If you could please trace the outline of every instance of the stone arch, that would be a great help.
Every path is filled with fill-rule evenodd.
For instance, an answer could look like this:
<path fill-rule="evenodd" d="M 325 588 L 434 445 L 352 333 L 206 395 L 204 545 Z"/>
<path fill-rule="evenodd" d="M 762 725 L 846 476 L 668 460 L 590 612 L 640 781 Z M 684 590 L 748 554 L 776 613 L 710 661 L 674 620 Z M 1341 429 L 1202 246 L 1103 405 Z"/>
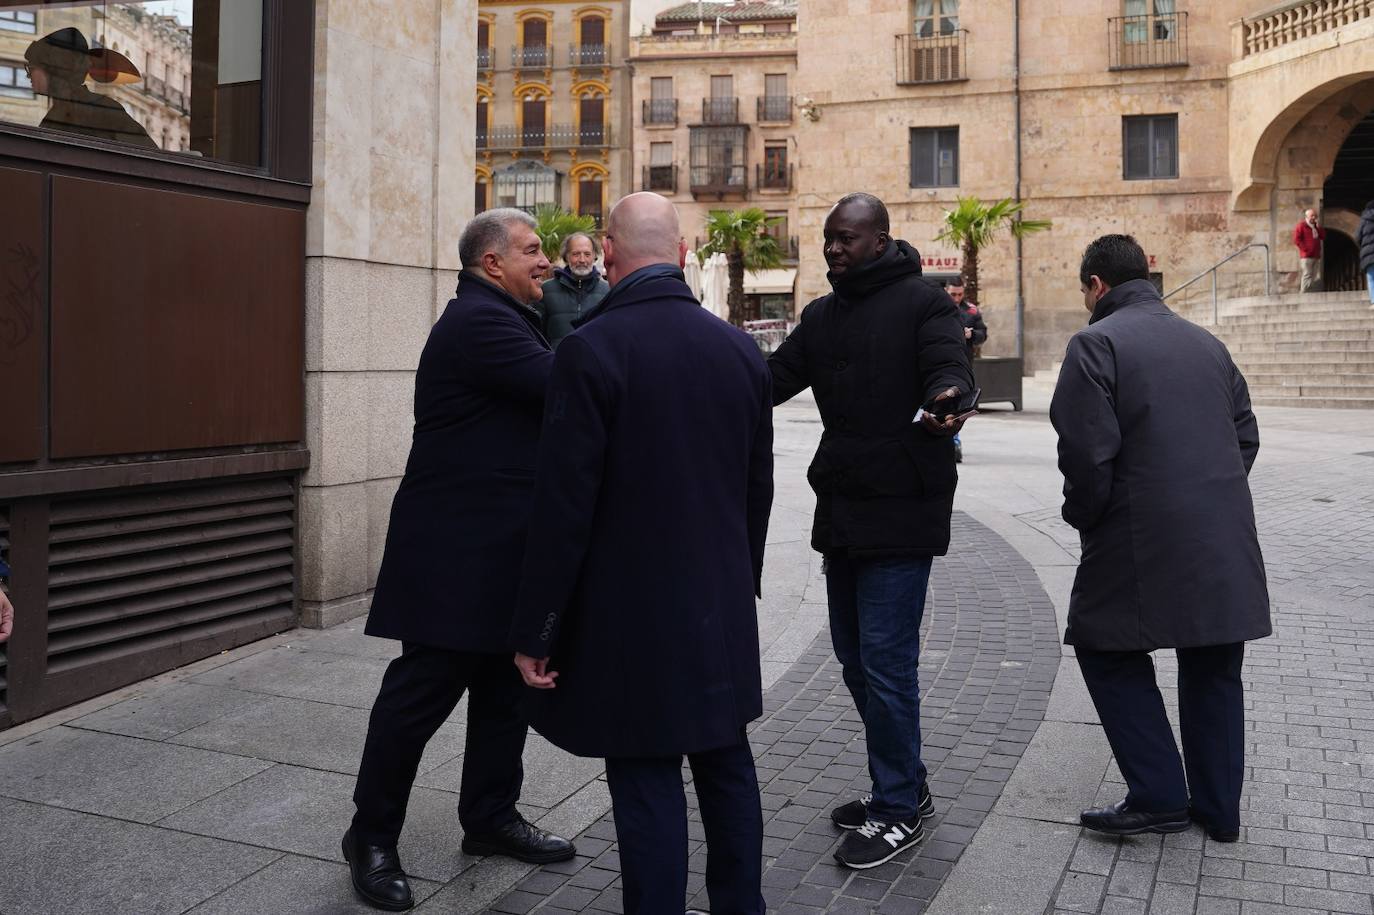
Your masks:
<path fill-rule="evenodd" d="M 1369 59 L 1360 55 L 1369 51 L 1369 43 L 1359 41 L 1285 62 L 1282 66 L 1252 66 L 1246 60 L 1232 67 L 1229 104 L 1232 187 L 1232 208 L 1239 211 L 1264 211 L 1272 206 L 1281 156 L 1295 129 L 1325 103 L 1355 87 L 1374 80 Z M 1340 147 L 1338 141 L 1330 154 Z"/>
<path fill-rule="evenodd" d="M 598 79 L 585 79 L 572 84 L 571 94 L 574 99 L 608 97 L 611 93 L 611 87 L 605 82 Z"/>

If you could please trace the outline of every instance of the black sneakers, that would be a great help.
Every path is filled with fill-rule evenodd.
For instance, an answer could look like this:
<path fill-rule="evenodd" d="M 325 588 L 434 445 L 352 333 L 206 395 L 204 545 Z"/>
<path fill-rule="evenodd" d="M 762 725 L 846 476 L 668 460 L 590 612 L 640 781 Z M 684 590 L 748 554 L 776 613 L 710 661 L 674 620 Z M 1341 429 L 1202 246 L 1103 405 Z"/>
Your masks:
<path fill-rule="evenodd" d="M 866 869 L 881 865 L 906 849 L 916 845 L 925 837 L 920 816 L 906 823 L 887 824 L 870 819 L 861 826 L 847 834 L 834 854 L 834 858 L 841 864 L 854 869 Z"/>
<path fill-rule="evenodd" d="M 861 799 L 850 802 L 833 809 L 831 813 L 832 822 L 841 829 L 854 830 L 863 827 L 868 820 L 868 806 L 873 795 L 865 794 Z M 918 797 L 918 809 L 919 819 L 931 818 L 935 813 L 932 796 L 927 785 L 922 783 Z"/>

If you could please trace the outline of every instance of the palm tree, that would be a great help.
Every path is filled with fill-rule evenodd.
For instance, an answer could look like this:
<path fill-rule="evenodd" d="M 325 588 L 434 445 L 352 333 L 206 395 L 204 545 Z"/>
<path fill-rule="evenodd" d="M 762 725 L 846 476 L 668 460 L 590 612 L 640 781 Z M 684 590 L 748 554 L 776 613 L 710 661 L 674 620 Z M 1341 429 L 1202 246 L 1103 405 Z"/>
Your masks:
<path fill-rule="evenodd" d="M 991 244 L 998 232 L 1006 225 L 1013 237 L 1020 238 L 1052 227 L 1051 220 L 1031 220 L 1022 218 L 1023 204 L 1007 198 L 988 205 L 975 197 L 960 197 L 955 208 L 944 213 L 944 229 L 935 238 L 960 246 L 963 258 L 962 274 L 966 301 L 981 303 L 979 296 L 979 252 Z"/>
<path fill-rule="evenodd" d="M 590 215 L 575 215 L 555 205 L 545 204 L 537 207 L 534 214 L 537 223 L 535 230 L 541 241 L 542 251 L 552 264 L 559 258 L 563 241 L 571 235 L 579 232 L 591 234 L 596 230 L 595 218 Z"/>
<path fill-rule="evenodd" d="M 744 272 L 778 268 L 782 262 L 782 251 L 776 238 L 768 233 L 767 229 L 782 222 L 782 217 L 768 217 L 761 208 L 747 208 L 739 211 L 723 210 L 710 210 L 705 222 L 708 242 L 700 249 L 703 255 L 724 254 L 727 259 L 729 287 L 727 299 L 730 322 L 742 327 L 745 321 L 759 319 L 752 308 L 747 309 L 744 293 Z"/>

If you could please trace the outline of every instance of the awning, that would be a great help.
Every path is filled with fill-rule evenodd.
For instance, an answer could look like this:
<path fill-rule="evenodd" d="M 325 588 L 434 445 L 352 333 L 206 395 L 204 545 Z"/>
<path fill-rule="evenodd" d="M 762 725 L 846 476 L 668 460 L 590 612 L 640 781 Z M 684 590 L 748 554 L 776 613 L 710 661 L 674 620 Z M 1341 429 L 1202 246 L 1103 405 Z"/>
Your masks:
<path fill-rule="evenodd" d="M 783 268 L 759 271 L 753 271 L 745 273 L 744 288 L 745 294 L 761 295 L 766 294 L 791 294 L 794 290 L 796 275 L 796 268 Z"/>

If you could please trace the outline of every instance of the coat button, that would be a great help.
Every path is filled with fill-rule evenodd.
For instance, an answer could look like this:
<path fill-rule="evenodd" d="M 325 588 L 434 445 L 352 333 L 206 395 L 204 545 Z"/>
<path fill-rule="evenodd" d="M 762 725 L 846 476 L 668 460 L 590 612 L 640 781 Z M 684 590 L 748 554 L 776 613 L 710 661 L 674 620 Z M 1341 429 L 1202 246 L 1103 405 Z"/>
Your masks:
<path fill-rule="evenodd" d="M 835 365 L 836 370 L 842 371 L 847 368 L 847 361 L 842 359 L 837 361 Z"/>

